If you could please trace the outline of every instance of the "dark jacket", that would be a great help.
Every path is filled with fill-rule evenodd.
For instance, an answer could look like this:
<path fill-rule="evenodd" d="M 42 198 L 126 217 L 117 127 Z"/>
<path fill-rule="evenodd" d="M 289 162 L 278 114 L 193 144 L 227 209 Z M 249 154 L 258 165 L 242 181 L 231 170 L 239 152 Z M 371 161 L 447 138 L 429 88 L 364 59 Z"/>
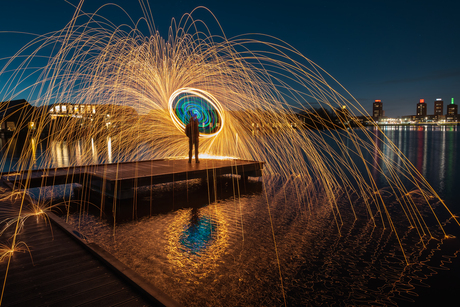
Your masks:
<path fill-rule="evenodd" d="M 199 135 L 199 125 L 198 120 L 195 120 L 191 119 L 191 120 L 186 126 L 185 132 L 186 132 L 187 137 L 194 141 L 198 139 Z"/>

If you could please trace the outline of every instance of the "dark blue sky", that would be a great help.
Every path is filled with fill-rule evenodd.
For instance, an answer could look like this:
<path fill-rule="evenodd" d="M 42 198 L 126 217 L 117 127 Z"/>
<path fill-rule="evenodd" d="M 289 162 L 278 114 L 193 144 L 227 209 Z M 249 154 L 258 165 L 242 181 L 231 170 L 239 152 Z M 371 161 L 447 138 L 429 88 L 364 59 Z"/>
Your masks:
<path fill-rule="evenodd" d="M 150 2 L 155 24 L 160 33 L 166 33 L 173 17 L 177 19 L 199 5 L 207 6 L 216 16 L 228 37 L 246 33 L 262 33 L 272 35 L 286 41 L 333 76 L 370 112 L 372 103 L 376 99 L 382 99 L 387 116 L 397 116 L 414 114 L 418 100 L 423 97 L 428 104 L 428 113 L 433 114 L 435 98 L 443 98 L 446 105 L 453 96 L 460 105 L 460 1 L 374 1 L 370 0 L 364 1 L 292 1 L 288 0 L 274 1 L 239 1 L 200 1 L 196 0 L 184 1 L 166 0 Z M 2 1 L 0 13 L 0 31 L 23 31 L 41 34 L 63 28 L 73 15 L 74 8 L 63 0 L 24 0 Z M 30 40 L 30 36 L 15 34 L 0 34 L 0 58 L 12 55 L 25 43 Z M 120 5 L 136 20 L 143 15 L 136 0 L 112 0 Z M 116 24 L 128 21 L 119 10 L 111 8 L 101 12 Z M 84 11 L 92 12 L 106 2 L 101 0 L 86 0 L 83 6 Z M 77 5 L 77 0 L 68 0 Z"/>

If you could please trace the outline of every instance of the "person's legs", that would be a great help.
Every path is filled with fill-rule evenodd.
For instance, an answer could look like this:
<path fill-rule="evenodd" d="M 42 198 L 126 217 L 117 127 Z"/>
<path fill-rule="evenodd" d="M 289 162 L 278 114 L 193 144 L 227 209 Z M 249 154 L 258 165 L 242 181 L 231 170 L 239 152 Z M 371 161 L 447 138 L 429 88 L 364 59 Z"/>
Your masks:
<path fill-rule="evenodd" d="M 192 158 L 193 146 L 192 138 L 189 138 L 189 163 L 191 163 L 192 162 Z"/>
<path fill-rule="evenodd" d="M 198 153 L 199 151 L 199 142 L 197 138 L 195 141 L 195 157 L 196 163 L 199 163 Z"/>

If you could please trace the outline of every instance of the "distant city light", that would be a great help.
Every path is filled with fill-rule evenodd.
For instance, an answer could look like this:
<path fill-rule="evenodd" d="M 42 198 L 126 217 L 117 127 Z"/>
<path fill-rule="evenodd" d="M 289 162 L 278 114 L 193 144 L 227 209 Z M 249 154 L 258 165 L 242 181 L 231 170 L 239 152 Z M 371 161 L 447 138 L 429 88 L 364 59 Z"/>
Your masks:
<path fill-rule="evenodd" d="M 451 124 L 456 125 L 460 123 L 460 117 L 458 113 L 457 105 L 454 104 L 454 98 L 451 98 L 451 105 L 447 105 L 447 112 L 445 116 L 443 113 L 443 102 L 442 98 L 436 98 L 434 102 L 434 115 L 427 115 L 427 103 L 425 103 L 425 99 L 419 99 L 419 103 L 417 105 L 416 114 L 394 118 L 386 117 L 383 108 L 383 103 L 379 100 L 376 99 L 372 107 L 372 116 L 369 117 L 368 123 L 374 122 L 375 124 L 382 125 L 400 125 L 413 124 L 418 125 L 423 124 L 438 125 Z"/>

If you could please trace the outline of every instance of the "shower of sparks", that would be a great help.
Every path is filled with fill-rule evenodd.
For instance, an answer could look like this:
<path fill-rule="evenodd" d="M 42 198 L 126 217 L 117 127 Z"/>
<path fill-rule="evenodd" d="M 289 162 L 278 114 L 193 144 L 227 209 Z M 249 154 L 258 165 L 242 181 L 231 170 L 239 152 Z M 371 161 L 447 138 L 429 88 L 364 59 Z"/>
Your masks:
<path fill-rule="evenodd" d="M 100 148 L 96 155 L 106 157 L 105 162 L 111 162 L 115 150 L 119 161 L 130 161 L 141 158 L 155 159 L 187 156 L 188 148 L 183 128 L 188 120 L 187 111 L 201 115 L 200 151 L 205 155 L 233 157 L 266 162 L 264 169 L 265 174 L 287 179 L 296 176 L 300 200 L 306 194 L 312 204 L 321 194 L 321 202 L 335 210 L 338 228 L 342 222 L 336 201 L 344 195 L 359 194 L 370 213 L 378 212 L 384 225 L 393 228 L 391 215 L 385 208 L 385 200 L 372 177 L 368 181 L 358 169 L 357 157 L 363 161 L 367 173 L 377 172 L 391 187 L 391 191 L 405 209 L 409 223 L 423 228 L 422 218 L 412 198 L 400 178 L 408 178 L 426 199 L 437 194 L 393 144 L 394 154 L 406 162 L 398 166 L 378 148 L 376 136 L 372 131 L 361 129 L 367 137 L 358 137 L 356 129 L 347 129 L 350 123 L 362 128 L 355 116 L 368 114 L 351 95 L 348 99 L 333 88 L 346 92 L 338 83 L 317 65 L 283 42 L 269 37 L 239 37 L 228 40 L 223 33 L 211 34 L 202 22 L 192 18 L 193 13 L 185 15 L 179 24 L 171 27 L 170 35 L 165 39 L 149 24 L 152 33 L 145 35 L 135 25 L 118 27 L 97 15 L 89 15 L 77 9 L 75 16 L 64 30 L 38 37 L 27 45 L 4 66 L 0 73 L 9 79 L 0 92 L 2 100 L 7 101 L 23 94 L 21 87 L 25 81 L 36 80 L 27 89 L 30 101 L 35 105 L 64 104 L 66 110 L 54 108 L 55 114 L 74 115 L 65 117 L 49 117 L 47 107 L 34 117 L 34 129 L 29 129 L 28 140 L 34 140 L 31 147 L 24 147 L 17 167 L 26 170 L 35 154 L 39 137 L 47 127 L 56 145 L 60 142 L 73 143 L 85 136 L 83 142 L 90 141 L 93 154 L 84 153 L 65 159 L 68 165 L 95 163 L 94 148 Z M 297 114 L 301 112 L 318 120 L 323 126 L 338 133 L 318 133 L 309 129 L 292 129 L 303 125 Z M 43 152 L 40 167 L 47 168 L 52 166 L 53 146 Z M 340 121 L 332 121 L 315 113 L 322 108 L 334 113 Z M 382 161 L 384 165 L 369 165 L 364 158 L 366 151 Z M 46 56 L 47 64 L 41 67 L 33 65 L 36 61 L 41 62 L 50 46 L 54 46 L 52 53 Z M 155 150 L 139 153 L 139 143 L 147 143 Z M 82 106 L 85 112 L 94 116 L 79 118 L 75 110 Z M 326 142 L 326 135 L 335 139 L 337 147 L 333 148 Z M 215 133 L 204 134 L 206 126 L 214 127 Z M 16 131 L 27 127 L 30 122 L 25 122 Z M 10 142 L 6 147 L 15 147 L 16 143 Z M 429 229 L 422 229 L 420 233 L 429 233 Z M 110 139 L 110 146 L 102 146 Z"/>
<path fill-rule="evenodd" d="M 14 204 L 14 200 L 27 199 L 21 209 L 14 205 L 3 207 L 0 208 L 0 224 L 3 228 L 0 228 L 0 236 L 2 236 L 7 229 L 14 225 L 17 225 L 17 230 L 15 234 L 21 232 L 25 225 L 26 220 L 32 217 L 43 218 L 48 221 L 47 213 L 61 205 L 61 203 L 52 204 L 49 202 L 37 201 L 32 198 L 24 191 L 14 191 L 14 192 L 0 200 L 3 202 L 7 200 Z"/>
<path fill-rule="evenodd" d="M 43 108 L 33 115 L 33 125 L 30 121 L 19 123 L 16 132 L 27 129 L 26 144 L 32 145 L 22 147 L 11 141 L 4 146 L 5 151 L 22 150 L 16 169 L 29 169 L 32 162 L 41 169 L 55 167 L 53 157 L 62 143 L 75 144 L 78 153 L 64 153 L 65 165 L 80 165 L 144 159 L 177 158 L 187 156 L 188 144 L 184 130 L 191 114 L 197 114 L 200 121 L 200 152 L 207 157 L 230 157 L 248 160 L 264 161 L 264 187 L 269 190 L 271 181 L 290 181 L 295 184 L 299 203 L 308 201 L 308 206 L 327 206 L 332 210 L 339 232 L 342 225 L 341 212 L 337 204 L 340 200 L 349 199 L 349 210 L 362 205 L 369 213 L 369 218 L 394 230 L 392 211 L 387 209 L 388 199 L 396 200 L 406 215 L 408 225 L 417 228 L 422 242 L 431 239 L 430 231 L 419 209 L 421 199 L 428 207 L 432 198 L 445 205 L 432 188 L 416 169 L 389 140 L 378 139 L 377 134 L 363 127 L 356 116 L 369 114 L 339 83 L 320 67 L 281 40 L 261 35 L 244 36 L 228 39 L 223 32 L 212 33 L 203 21 L 193 19 L 193 11 L 171 26 L 168 37 L 164 38 L 156 31 L 150 13 L 138 21 L 118 26 L 101 16 L 82 12 L 80 3 L 71 22 L 62 30 L 35 38 L 8 61 L 0 71 L 1 77 L 8 81 L 0 91 L 0 100 L 8 101 L 28 95 L 27 100 L 37 106 L 55 105 L 54 109 Z M 36 157 L 40 136 L 48 128 L 52 146 L 45 146 L 40 159 Z M 377 142 L 387 142 L 393 152 L 403 163 L 398 165 L 378 147 Z M 17 222 L 22 228 L 24 219 L 40 213 L 19 213 L 17 218 L 3 221 L 7 225 Z M 300 113 L 326 130 L 304 129 Z M 329 110 L 338 121 L 319 115 L 320 110 Z M 376 177 L 388 184 L 388 190 L 380 190 Z M 151 33 L 144 34 L 137 26 L 146 23 Z M 365 158 L 366 154 L 383 163 L 370 164 Z M 145 143 L 153 149 L 143 153 L 138 147 Z M 406 178 L 415 188 L 408 188 L 400 178 Z M 8 162 L 6 154 L 0 161 L 2 168 Z M 328 138 L 334 139 L 336 146 L 329 145 Z M 362 201 L 354 203 L 352 196 L 356 196 Z M 51 110 L 55 116 L 49 116 Z"/>
<path fill-rule="evenodd" d="M 11 246 L 3 244 L 0 244 L 0 262 L 2 262 L 7 259 L 8 259 L 16 252 L 21 252 L 23 253 L 27 251 L 31 252 L 25 242 L 17 242 L 13 248 Z"/>

